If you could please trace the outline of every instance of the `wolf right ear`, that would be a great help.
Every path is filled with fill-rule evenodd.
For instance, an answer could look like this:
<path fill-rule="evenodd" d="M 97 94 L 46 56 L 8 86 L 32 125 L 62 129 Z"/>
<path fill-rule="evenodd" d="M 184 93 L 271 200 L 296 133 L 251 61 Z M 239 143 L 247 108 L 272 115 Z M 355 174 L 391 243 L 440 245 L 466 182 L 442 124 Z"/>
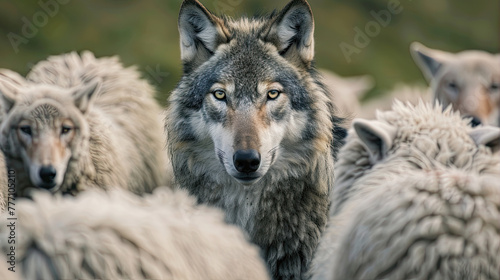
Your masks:
<path fill-rule="evenodd" d="M 0 94 L 2 101 L 0 108 L 4 107 L 3 111 L 7 112 L 12 108 L 17 99 L 17 96 L 20 88 L 24 86 L 26 82 L 25 78 L 17 73 L 7 69 L 0 69 Z"/>
<path fill-rule="evenodd" d="M 96 78 L 87 83 L 73 91 L 73 93 L 72 94 L 75 106 L 79 108 L 82 113 L 86 112 L 89 106 L 92 97 L 96 95 L 97 91 L 98 93 L 100 89 L 101 80 L 97 78 Z"/>
<path fill-rule="evenodd" d="M 359 138 L 363 144 L 370 155 L 372 162 L 376 162 L 384 158 L 391 147 L 396 136 L 397 130 L 395 127 L 383 122 L 376 120 L 355 119 L 353 122 L 353 126 Z"/>
<path fill-rule="evenodd" d="M 308 66 L 314 58 L 314 22 L 311 8 L 306 0 L 293 0 L 280 12 L 279 12 L 264 38 L 268 42 L 273 43 L 277 48 L 280 54 L 287 59 L 295 63 L 304 63 Z"/>
<path fill-rule="evenodd" d="M 228 39 L 227 32 L 221 19 L 215 16 L 196 0 L 184 0 L 179 13 L 178 26 L 180 37 L 181 58 L 184 64 L 185 72 L 189 72 L 197 67 L 210 58 L 221 43 L 225 43 Z"/>
<path fill-rule="evenodd" d="M 417 42 L 413 42 L 410 46 L 410 52 L 415 62 L 422 72 L 427 81 L 430 82 L 440 69 L 442 65 L 453 58 L 453 54 L 446 52 L 438 50 L 428 48 L 421 44 Z"/>

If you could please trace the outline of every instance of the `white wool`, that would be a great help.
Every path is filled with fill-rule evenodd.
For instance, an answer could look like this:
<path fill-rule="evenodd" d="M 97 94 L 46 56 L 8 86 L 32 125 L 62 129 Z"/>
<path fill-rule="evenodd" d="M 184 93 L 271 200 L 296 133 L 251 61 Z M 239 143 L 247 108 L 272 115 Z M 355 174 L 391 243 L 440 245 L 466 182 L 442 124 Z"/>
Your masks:
<path fill-rule="evenodd" d="M 414 105 L 395 102 L 392 111 L 379 112 L 375 123 L 384 124 L 397 129 L 388 151 L 378 159 L 374 159 L 355 130 L 350 131 L 346 145 L 342 148 L 335 170 L 337 177 L 332 194 L 332 203 L 329 223 L 321 241 L 311 271 L 314 279 L 407 279 L 411 278 L 438 279 L 500 279 L 500 158 L 492 153 L 491 149 L 483 145 L 478 146 L 470 136 L 474 130 L 459 115 L 438 105 L 422 103 Z"/>
<path fill-rule="evenodd" d="M 157 188 L 153 194 L 141 198 L 126 191 L 117 189 L 106 192 L 102 190 L 89 190 L 76 197 L 62 197 L 40 192 L 34 194 L 34 201 L 22 200 L 17 205 L 16 252 L 19 269 L 24 279 L 79 279 L 83 278 L 100 279 L 268 279 L 264 262 L 260 259 L 257 247 L 248 243 L 243 233 L 236 227 L 225 224 L 221 211 L 205 206 L 197 206 L 194 200 L 182 191 L 173 192 L 165 188 Z M 4 225 L 0 231 L 0 245 L 5 252 L 8 245 L 6 241 L 8 233 Z M 6 221 L 6 216 L 2 216 L 2 221 Z"/>

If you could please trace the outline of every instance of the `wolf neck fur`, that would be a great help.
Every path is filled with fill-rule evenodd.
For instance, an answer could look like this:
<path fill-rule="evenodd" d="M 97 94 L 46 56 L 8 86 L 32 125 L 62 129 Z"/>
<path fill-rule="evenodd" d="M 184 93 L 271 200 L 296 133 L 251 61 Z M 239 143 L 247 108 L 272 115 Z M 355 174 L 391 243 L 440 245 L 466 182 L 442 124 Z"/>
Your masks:
<path fill-rule="evenodd" d="M 213 149 L 199 147 L 205 145 L 185 145 L 187 146 L 196 146 L 213 155 L 200 156 L 198 152 L 192 154 L 192 151 L 176 152 L 177 161 L 176 176 L 177 183 L 186 188 L 194 195 L 199 198 L 199 203 L 206 203 L 223 208 L 226 213 L 226 220 L 231 223 L 236 224 L 244 228 L 250 233 L 254 230 L 254 219 L 263 193 L 267 196 L 272 193 L 276 196 L 283 194 L 301 193 L 297 188 L 306 188 L 315 189 L 327 195 L 331 184 L 330 180 L 318 181 L 316 173 L 333 174 L 333 167 L 332 156 L 328 150 L 321 153 L 312 149 L 308 151 L 302 151 L 302 158 L 297 158 L 299 153 L 294 155 L 290 153 L 289 157 L 295 157 L 295 162 L 287 162 L 288 170 L 298 170 L 289 165 L 300 165 L 303 172 L 299 173 L 290 173 L 281 171 L 280 160 L 286 152 L 281 156 L 261 180 L 250 186 L 243 186 L 227 173 L 217 159 Z M 210 170 L 198 169 L 197 166 L 213 166 Z M 303 182 L 311 182 L 311 185 L 301 185 Z M 287 191 L 293 187 L 293 191 Z M 214 172 L 218 176 L 213 176 Z"/>

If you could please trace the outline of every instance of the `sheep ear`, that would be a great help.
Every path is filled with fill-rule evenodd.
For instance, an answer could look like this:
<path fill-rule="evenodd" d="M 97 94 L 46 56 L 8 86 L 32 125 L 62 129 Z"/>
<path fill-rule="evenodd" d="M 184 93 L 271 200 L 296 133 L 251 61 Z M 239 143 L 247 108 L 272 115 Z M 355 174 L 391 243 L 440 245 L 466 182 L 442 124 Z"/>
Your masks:
<path fill-rule="evenodd" d="M 83 87 L 78 87 L 72 94 L 75 106 L 79 108 L 82 113 L 86 112 L 90 104 L 92 97 L 96 95 L 96 93 L 98 93 L 100 89 L 101 81 L 100 79 L 95 79 L 82 86 Z"/>
<path fill-rule="evenodd" d="M 422 72 L 427 81 L 430 82 L 444 64 L 448 61 L 452 59 L 454 55 L 450 53 L 438 50 L 428 48 L 421 44 L 417 42 L 413 42 L 410 47 L 410 52 L 415 62 Z"/>
<path fill-rule="evenodd" d="M 4 111 L 7 112 L 12 108 L 16 101 L 19 90 L 21 88 L 25 85 L 26 81 L 24 78 L 17 73 L 6 69 L 0 69 L 0 94 L 2 101 L 2 107 L 4 107 Z"/>
<path fill-rule="evenodd" d="M 215 16 L 196 0 L 184 0 L 179 13 L 178 26 L 180 37 L 181 58 L 184 64 L 184 71 L 187 73 L 195 69 L 212 56 L 219 45 L 228 41 L 227 31 L 221 19 Z"/>
<path fill-rule="evenodd" d="M 491 126 L 483 126 L 481 127 L 477 127 L 472 130 L 469 134 L 470 136 L 478 146 L 480 145 L 484 145 L 491 148 L 494 153 L 500 150 L 500 128 Z"/>
<path fill-rule="evenodd" d="M 265 36 L 264 40 L 275 45 L 282 56 L 293 63 L 304 63 L 309 66 L 314 57 L 314 24 L 312 11 L 307 1 L 303 0 L 292 0 L 282 11 L 278 13 Z"/>
<path fill-rule="evenodd" d="M 377 120 L 354 119 L 353 126 L 359 138 L 367 150 L 370 154 L 371 159 L 374 161 L 378 161 L 384 158 L 388 151 L 392 146 L 394 139 L 396 136 L 397 129 L 390 125 Z"/>

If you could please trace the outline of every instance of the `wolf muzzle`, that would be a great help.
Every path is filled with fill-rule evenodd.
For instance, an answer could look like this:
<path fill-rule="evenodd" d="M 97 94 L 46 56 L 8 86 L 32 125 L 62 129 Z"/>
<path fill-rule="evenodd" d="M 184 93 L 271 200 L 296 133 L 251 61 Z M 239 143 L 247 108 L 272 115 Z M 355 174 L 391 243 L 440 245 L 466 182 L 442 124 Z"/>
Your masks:
<path fill-rule="evenodd" d="M 234 153 L 233 158 L 233 164 L 235 168 L 239 174 L 234 177 L 242 183 L 245 184 L 250 184 L 254 182 L 262 176 L 256 173 L 259 170 L 261 162 L 261 157 L 260 153 L 256 150 L 252 149 L 246 149 L 244 150 L 239 150 Z"/>
<path fill-rule="evenodd" d="M 250 150 L 237 150 L 233 156 L 233 163 L 237 171 L 243 173 L 251 173 L 257 171 L 260 166 L 261 157 L 259 152 L 253 149 L 248 149 Z"/>

